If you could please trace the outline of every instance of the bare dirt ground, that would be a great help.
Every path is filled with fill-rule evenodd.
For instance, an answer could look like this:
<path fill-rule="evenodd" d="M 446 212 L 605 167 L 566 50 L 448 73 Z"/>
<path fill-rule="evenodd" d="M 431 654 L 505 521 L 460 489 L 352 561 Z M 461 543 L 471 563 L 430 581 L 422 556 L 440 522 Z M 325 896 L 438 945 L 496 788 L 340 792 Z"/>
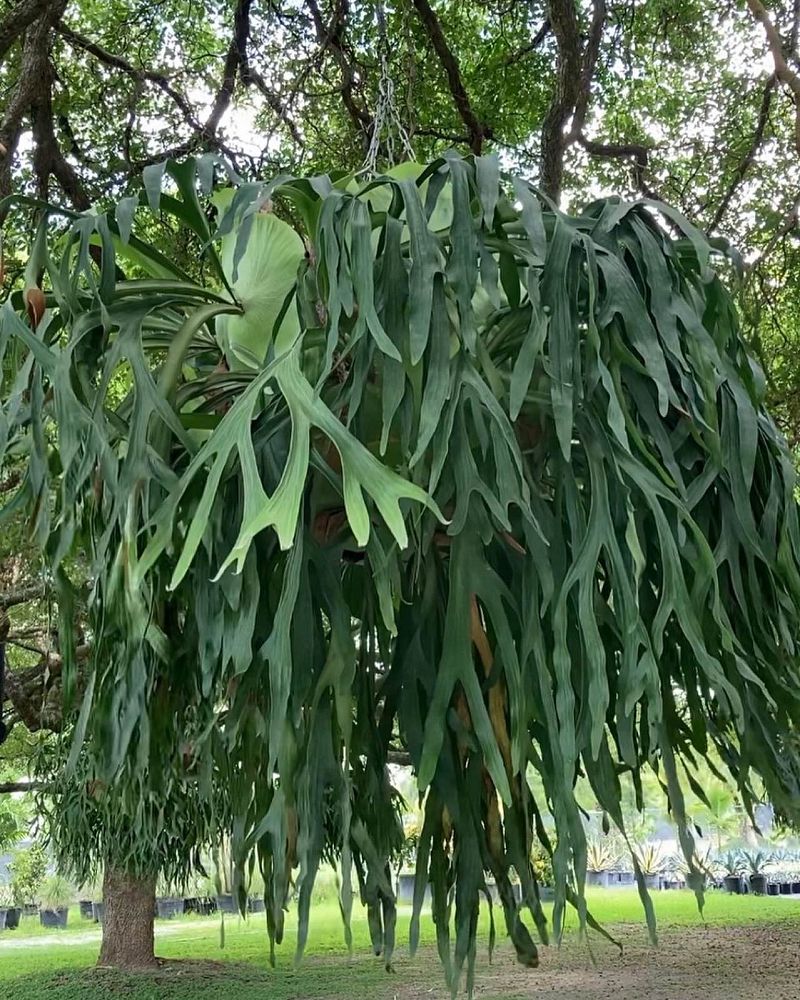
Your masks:
<path fill-rule="evenodd" d="M 520 968 L 507 951 L 498 956 L 491 967 L 483 966 L 476 983 L 475 997 L 510 1000 L 556 996 L 561 1000 L 752 1000 L 800 1000 L 800 932 L 795 924 L 775 924 L 767 926 L 739 927 L 701 927 L 665 930 L 660 936 L 659 948 L 653 948 L 639 929 L 625 928 L 625 949 L 622 955 L 606 943 L 593 946 L 595 965 L 591 961 L 585 944 L 572 940 L 560 949 L 543 949 L 541 967 L 533 972 Z M 429 989 L 422 991 L 397 991 L 398 1000 L 446 997 L 444 989 Z"/>

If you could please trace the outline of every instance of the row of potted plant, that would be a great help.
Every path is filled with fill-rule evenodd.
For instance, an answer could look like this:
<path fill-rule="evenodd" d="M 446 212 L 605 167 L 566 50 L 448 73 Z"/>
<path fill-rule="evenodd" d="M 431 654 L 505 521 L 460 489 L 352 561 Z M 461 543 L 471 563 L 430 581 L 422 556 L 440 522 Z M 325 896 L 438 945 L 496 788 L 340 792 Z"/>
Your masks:
<path fill-rule="evenodd" d="M 729 892 L 740 893 L 746 890 L 759 894 L 800 894 L 800 854 L 783 850 L 758 849 L 754 850 L 734 848 L 719 855 L 715 860 L 715 868 L 721 875 L 723 887 Z"/>
<path fill-rule="evenodd" d="M 610 835 L 602 838 L 592 838 L 587 843 L 587 863 L 586 880 L 588 885 L 607 887 L 612 884 L 633 884 L 635 880 L 635 867 L 631 854 L 636 861 L 647 887 L 653 889 L 661 888 L 665 874 L 675 876 L 667 880 L 670 885 L 682 881 L 677 875 L 676 867 L 672 860 L 665 857 L 661 845 L 656 842 L 646 842 L 634 845 L 631 852 L 624 851 L 618 841 Z"/>
<path fill-rule="evenodd" d="M 38 903 L 34 902 L 30 894 L 17 882 L 12 881 L 10 885 L 0 886 L 0 930 L 13 930 L 19 926 L 20 919 L 24 915 L 38 912 L 42 926 L 59 927 L 66 925 L 69 907 L 73 894 L 72 886 L 60 876 L 54 875 L 42 882 L 38 897 Z"/>
<path fill-rule="evenodd" d="M 223 895 L 186 897 L 174 895 L 165 895 L 156 897 L 155 916 L 160 919 L 172 919 L 190 913 L 202 916 L 207 916 L 218 912 L 233 915 L 239 915 L 238 900 L 231 894 L 221 894 Z M 79 904 L 80 914 L 84 919 L 102 923 L 105 912 L 104 902 L 90 899 L 80 899 Z M 264 912 L 265 906 L 263 898 L 259 896 L 249 896 L 247 902 L 247 910 L 250 914 Z"/>

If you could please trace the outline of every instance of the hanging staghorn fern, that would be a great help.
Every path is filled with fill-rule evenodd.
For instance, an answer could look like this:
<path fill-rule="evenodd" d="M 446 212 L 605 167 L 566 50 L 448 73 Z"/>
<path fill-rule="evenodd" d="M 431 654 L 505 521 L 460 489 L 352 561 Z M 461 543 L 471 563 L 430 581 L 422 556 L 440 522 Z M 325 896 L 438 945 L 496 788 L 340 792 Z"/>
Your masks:
<path fill-rule="evenodd" d="M 291 879 L 297 882 L 302 952 L 314 876 L 323 858 L 342 864 L 344 923 L 350 916 L 353 865 L 377 950 L 391 962 L 396 912 L 389 865 L 402 837 L 386 761 L 399 750 L 409 756 L 424 802 L 410 943 L 416 945 L 425 886 L 431 882 L 439 951 L 452 989 L 473 974 L 478 907 L 489 876 L 496 882 L 509 935 L 522 963 L 539 963 L 529 923 L 548 939 L 530 854 L 538 839 L 552 855 L 555 889 L 552 933 L 559 937 L 568 903 L 592 926 L 583 896 L 587 843 L 574 783 L 583 774 L 610 821 L 622 830 L 621 781 L 652 765 L 661 780 L 688 859 L 695 851 L 682 799 L 698 760 L 721 758 L 751 810 L 761 783 L 780 814 L 800 819 L 800 680 L 796 657 L 800 542 L 792 463 L 762 403 L 763 386 L 739 335 L 736 313 L 701 234 L 665 206 L 601 200 L 574 218 L 559 212 L 519 178 L 501 177 L 495 160 L 448 155 L 423 169 L 407 166 L 363 184 L 350 177 L 281 178 L 212 195 L 213 158 L 150 169 L 142 198 L 127 198 L 114 213 L 74 216 L 56 231 L 44 216 L 31 258 L 30 279 L 43 270 L 48 311 L 26 322 L 22 294 L 3 307 L 0 346 L 14 368 L 4 393 L 2 446 L 26 456 L 27 472 L 11 510 L 26 509 L 62 592 L 62 613 L 70 626 L 64 555 L 80 550 L 93 562 L 93 662 L 74 736 L 105 780 L 129 781 L 153 768 L 165 737 L 160 692 L 180 690 L 192 719 L 192 744 L 183 764 L 202 790 L 220 781 L 230 795 L 235 860 L 243 871 L 254 857 L 267 877 L 269 932 L 279 942 Z M 135 230 L 149 206 L 192 234 L 203 248 L 195 274 L 187 275 Z M 636 873 L 649 924 L 654 918 L 640 870 Z M 522 906 L 513 899 L 512 870 L 522 883 Z M 67 681 L 77 669 L 65 654 Z"/>

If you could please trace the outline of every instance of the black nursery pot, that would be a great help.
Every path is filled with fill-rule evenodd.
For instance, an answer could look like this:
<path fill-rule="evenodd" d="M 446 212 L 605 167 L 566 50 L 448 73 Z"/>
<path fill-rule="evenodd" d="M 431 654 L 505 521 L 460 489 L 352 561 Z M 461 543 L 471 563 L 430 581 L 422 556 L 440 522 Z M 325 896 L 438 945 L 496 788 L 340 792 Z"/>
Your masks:
<path fill-rule="evenodd" d="M 755 894 L 762 895 L 766 895 L 768 882 L 766 876 L 762 874 L 751 874 L 749 880 L 751 891 Z"/>
<path fill-rule="evenodd" d="M 41 926 L 49 928 L 64 928 L 67 926 L 69 907 L 60 907 L 52 909 L 43 908 L 39 910 Z"/>
<path fill-rule="evenodd" d="M 249 913 L 260 913 L 265 912 L 265 903 L 263 898 L 257 897 L 249 897 L 247 906 Z"/>
<path fill-rule="evenodd" d="M 235 898 L 232 894 L 225 894 L 216 896 L 216 902 L 218 911 L 224 914 L 237 915 L 239 911 Z"/>
<path fill-rule="evenodd" d="M 92 918 L 95 923 L 102 923 L 104 918 L 105 904 L 102 902 L 92 902 Z"/>
<path fill-rule="evenodd" d="M 87 920 L 94 920 L 93 908 L 93 904 L 91 900 L 79 900 L 79 909 L 81 918 Z"/>
<path fill-rule="evenodd" d="M 157 914 L 160 919 L 173 919 L 184 914 L 184 898 L 176 898 L 169 897 L 157 899 L 156 903 L 157 907 Z"/>
<path fill-rule="evenodd" d="M 5 921 L 5 930 L 16 930 L 19 926 L 21 915 L 21 909 L 17 907 L 7 909 Z"/>
<path fill-rule="evenodd" d="M 730 893 L 741 894 L 742 890 L 742 880 L 740 876 L 736 875 L 726 875 L 723 880 L 725 890 Z"/>

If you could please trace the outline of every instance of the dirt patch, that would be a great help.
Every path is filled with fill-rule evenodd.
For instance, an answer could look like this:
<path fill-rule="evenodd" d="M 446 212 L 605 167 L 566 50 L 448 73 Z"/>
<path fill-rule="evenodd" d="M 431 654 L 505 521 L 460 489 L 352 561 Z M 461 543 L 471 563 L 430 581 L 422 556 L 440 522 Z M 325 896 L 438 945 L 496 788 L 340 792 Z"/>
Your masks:
<path fill-rule="evenodd" d="M 623 955 L 605 942 L 592 945 L 593 963 L 585 944 L 572 940 L 559 949 L 543 949 L 540 969 L 529 973 L 514 964 L 513 957 L 504 951 L 489 968 L 484 967 L 477 978 L 475 997 L 513 999 L 557 995 L 560 1000 L 737 1000 L 800 1000 L 800 951 L 797 926 L 779 925 L 745 927 L 701 927 L 663 932 L 658 948 L 653 948 L 641 932 L 625 928 Z M 445 996 L 445 991 L 427 991 L 415 993 L 398 991 L 398 997 L 407 1000 Z"/>

